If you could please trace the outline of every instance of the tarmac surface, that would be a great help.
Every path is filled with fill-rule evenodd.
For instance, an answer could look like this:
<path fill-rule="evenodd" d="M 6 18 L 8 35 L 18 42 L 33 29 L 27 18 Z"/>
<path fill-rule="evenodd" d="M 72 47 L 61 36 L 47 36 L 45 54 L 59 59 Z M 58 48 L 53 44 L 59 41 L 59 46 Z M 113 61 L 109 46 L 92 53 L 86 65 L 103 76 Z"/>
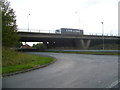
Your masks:
<path fill-rule="evenodd" d="M 49 53 L 33 52 L 29 52 L 29 54 L 46 55 L 51 56 L 57 58 L 57 61 L 54 63 L 46 67 L 31 71 L 8 77 L 3 78 L 3 88 L 111 88 L 115 86 L 117 84 L 118 80 L 118 56 L 113 55 L 94 55 L 76 54 L 58 53 Z"/>

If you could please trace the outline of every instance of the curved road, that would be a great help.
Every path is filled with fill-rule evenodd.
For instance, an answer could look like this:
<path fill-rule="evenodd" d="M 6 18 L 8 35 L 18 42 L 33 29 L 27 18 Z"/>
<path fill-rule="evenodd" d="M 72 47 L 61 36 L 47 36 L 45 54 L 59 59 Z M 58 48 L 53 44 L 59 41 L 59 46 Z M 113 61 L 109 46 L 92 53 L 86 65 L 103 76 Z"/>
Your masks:
<path fill-rule="evenodd" d="M 29 52 L 30 54 L 47 55 L 52 56 L 58 59 L 56 62 L 44 68 L 39 69 L 24 73 L 8 77 L 4 78 L 3 79 L 3 88 L 103 88 L 110 87 L 114 86 L 118 79 L 118 56 L 104 55 L 91 55 L 73 54 L 54 53 L 47 53 L 33 52 Z"/>

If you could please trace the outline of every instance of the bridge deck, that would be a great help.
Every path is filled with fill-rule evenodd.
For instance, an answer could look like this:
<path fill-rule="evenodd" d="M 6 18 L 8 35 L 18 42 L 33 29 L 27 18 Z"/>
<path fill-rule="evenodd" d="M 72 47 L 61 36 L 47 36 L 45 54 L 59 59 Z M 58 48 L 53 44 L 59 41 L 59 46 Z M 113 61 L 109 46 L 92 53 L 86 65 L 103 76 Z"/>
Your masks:
<path fill-rule="evenodd" d="M 48 39 L 53 38 L 57 38 L 57 39 L 61 38 L 59 39 L 63 38 L 64 40 L 64 38 L 69 39 L 103 39 L 103 36 L 101 35 L 75 35 L 61 34 L 55 34 L 51 33 L 53 34 L 49 33 L 44 33 L 30 32 L 18 32 L 18 35 L 23 38 L 50 38 Z M 119 36 L 104 36 L 104 39 L 110 39 L 115 40 L 119 38 Z"/>

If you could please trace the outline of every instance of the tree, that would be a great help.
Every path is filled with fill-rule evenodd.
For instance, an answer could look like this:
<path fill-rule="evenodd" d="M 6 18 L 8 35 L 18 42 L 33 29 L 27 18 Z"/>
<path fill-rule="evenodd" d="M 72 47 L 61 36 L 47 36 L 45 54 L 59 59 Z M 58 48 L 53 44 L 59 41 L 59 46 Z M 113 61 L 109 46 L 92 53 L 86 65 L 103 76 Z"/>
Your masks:
<path fill-rule="evenodd" d="M 16 45 L 17 48 L 19 48 L 24 45 L 23 44 L 22 42 L 18 42 Z"/>
<path fill-rule="evenodd" d="M 2 1 L 0 1 L 0 3 L 2 7 L 1 6 L 2 14 L 2 45 L 5 46 L 9 47 L 14 46 L 18 43 L 18 40 L 19 38 L 17 34 L 17 31 L 16 18 L 14 10 L 11 8 L 10 7 L 10 2 L 9 2 L 6 0 Z"/>
<path fill-rule="evenodd" d="M 38 44 L 33 44 L 33 48 L 41 50 L 45 50 L 47 48 L 44 44 L 40 43 L 36 43 Z"/>

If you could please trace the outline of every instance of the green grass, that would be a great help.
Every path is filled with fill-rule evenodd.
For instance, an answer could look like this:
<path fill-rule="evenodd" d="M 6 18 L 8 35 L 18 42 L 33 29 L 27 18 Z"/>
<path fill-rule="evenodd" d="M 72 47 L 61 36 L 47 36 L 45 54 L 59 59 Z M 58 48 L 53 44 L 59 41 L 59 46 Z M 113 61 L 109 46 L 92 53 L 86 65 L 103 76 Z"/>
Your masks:
<path fill-rule="evenodd" d="M 32 55 L 18 52 L 11 50 L 7 48 L 3 48 L 2 51 L 2 73 L 5 74 L 3 73 L 8 73 L 12 72 L 19 71 L 26 69 L 32 68 L 38 66 L 39 65 L 43 65 L 51 62 L 52 60 L 53 62 L 53 58 L 51 57 L 45 57 L 36 55 Z"/>
<path fill-rule="evenodd" d="M 88 52 L 76 51 L 47 51 L 45 52 L 58 53 L 69 53 L 82 54 L 88 54 L 101 55 L 120 55 L 120 53 L 114 52 Z"/>

